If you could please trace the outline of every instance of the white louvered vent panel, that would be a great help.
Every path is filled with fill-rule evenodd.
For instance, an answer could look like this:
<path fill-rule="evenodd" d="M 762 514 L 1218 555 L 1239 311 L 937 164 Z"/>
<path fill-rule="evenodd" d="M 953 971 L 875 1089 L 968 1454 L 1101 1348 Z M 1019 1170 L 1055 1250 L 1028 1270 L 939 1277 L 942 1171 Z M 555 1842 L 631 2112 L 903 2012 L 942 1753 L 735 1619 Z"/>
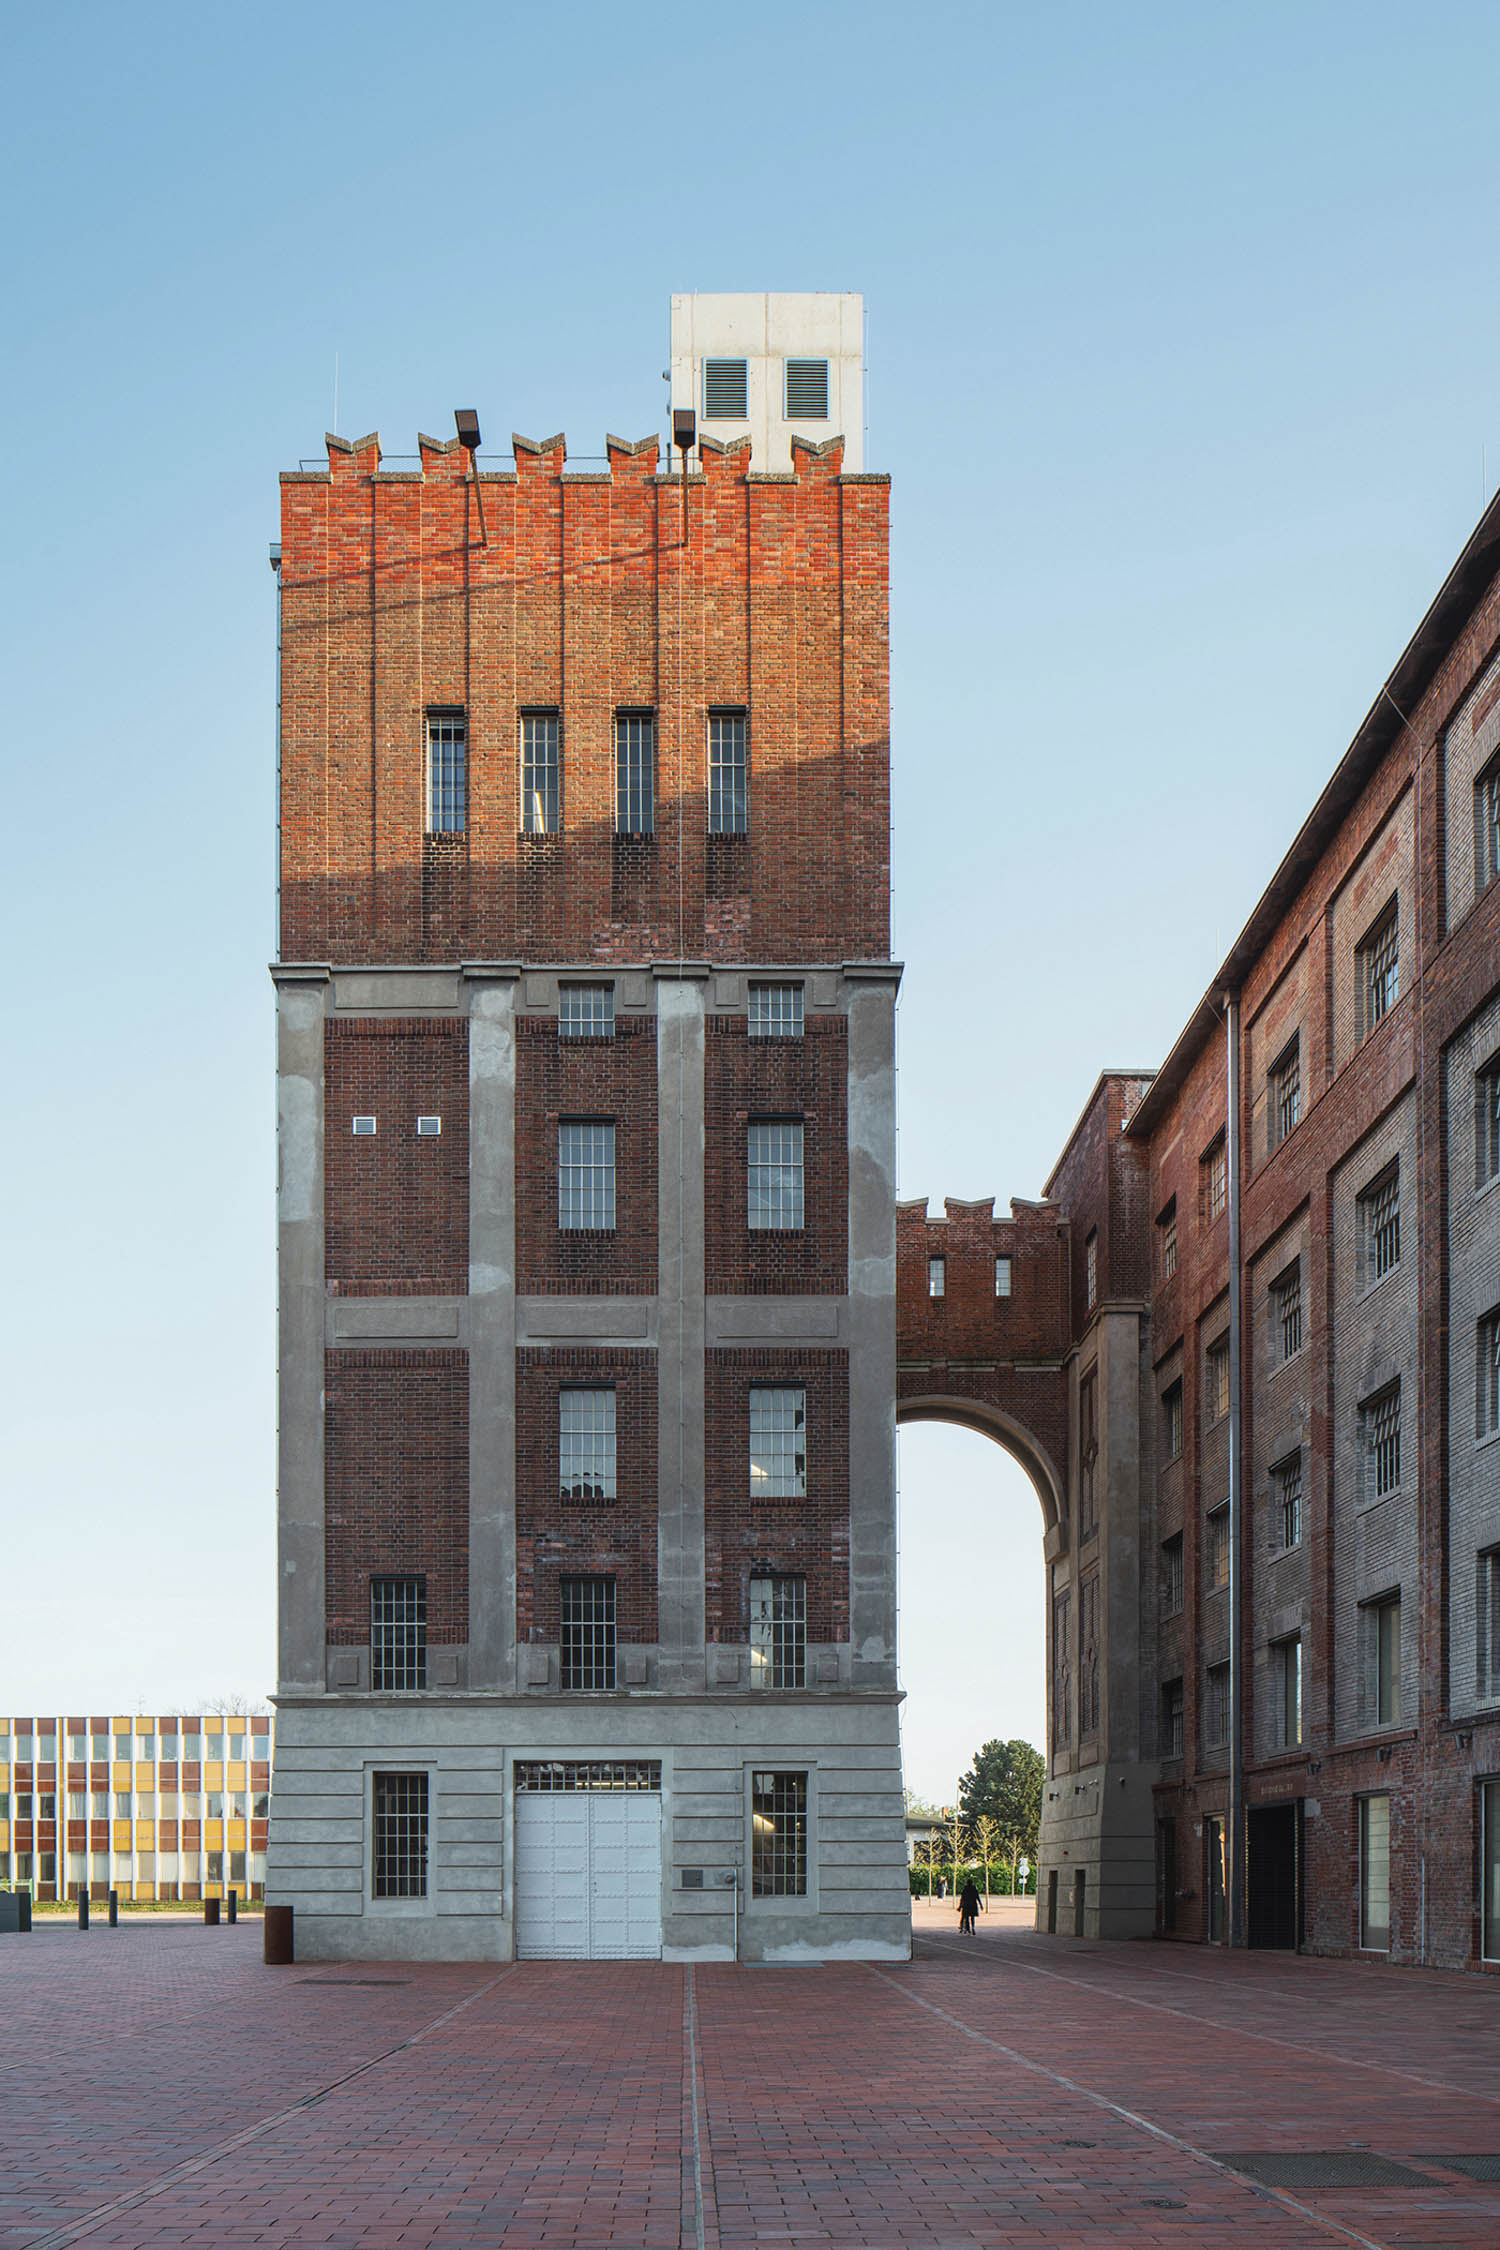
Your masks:
<path fill-rule="evenodd" d="M 747 362 L 742 359 L 705 359 L 703 366 L 703 413 L 705 419 L 745 420 L 748 414 Z"/>
<path fill-rule="evenodd" d="M 785 389 L 786 419 L 791 420 L 827 420 L 829 413 L 829 367 L 826 359 L 787 359 L 785 366 Z"/>

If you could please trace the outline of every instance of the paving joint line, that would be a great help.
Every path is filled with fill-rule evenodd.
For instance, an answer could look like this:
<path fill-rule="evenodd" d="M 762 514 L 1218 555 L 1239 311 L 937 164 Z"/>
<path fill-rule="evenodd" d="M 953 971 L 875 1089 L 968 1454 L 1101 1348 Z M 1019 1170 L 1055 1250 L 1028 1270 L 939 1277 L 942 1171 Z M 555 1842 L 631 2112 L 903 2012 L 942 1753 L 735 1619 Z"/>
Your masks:
<path fill-rule="evenodd" d="M 116 2198 L 75 2220 L 18 2245 L 16 2250 L 60 2250 L 116 2216 L 148 2202 L 318 2104 L 343 2087 L 401 2053 L 416 2046 L 515 1972 L 514 1962 L 488 1982 L 414 2032 L 274 2114 L 191 2159 L 184 2160 L 150 2183 Z"/>
<path fill-rule="evenodd" d="M 683 2016 L 684 2076 L 686 2080 L 691 2132 L 694 2242 L 697 2250 L 706 2250 L 706 2241 L 698 2086 L 697 2013 L 693 1966 L 689 1963 L 684 1969 Z M 679 2230 L 685 2244 L 687 2231 L 684 2224 Z"/>
<path fill-rule="evenodd" d="M 1166 2003 L 1126 1995 L 1084 1979 L 1027 1962 L 1004 1960 L 977 1963 L 990 1971 L 1013 1969 L 1057 1981 L 1099 1997 L 1117 1999 L 1121 2004 L 1165 2014 L 1194 2025 L 1266 2043 L 1329 2064 L 1375 2072 L 1446 2094 L 1493 2104 L 1500 2103 L 1500 2094 L 1482 2092 L 1418 2072 L 1311 2047 L 1278 2034 L 1258 2030 L 1203 2015 Z M 973 1961 L 977 1957 L 969 1951 L 958 1952 L 956 1940 L 939 1935 L 919 1941 L 942 1948 L 945 1955 Z"/>
<path fill-rule="evenodd" d="M 887 1972 L 865 1963 L 869 1973 L 890 1986 L 899 1995 L 961 2031 L 966 2037 L 1008 2060 L 1122 2119 L 1128 2124 L 1205 2165 L 1249 2195 L 1265 2198 L 1314 2225 L 1364 2250 L 1390 2250 L 1386 2246 L 1303 2203 L 1281 2189 L 1251 2181 L 1212 2154 L 1102 2094 L 974 2029 L 954 2014 L 904 1987 Z"/>

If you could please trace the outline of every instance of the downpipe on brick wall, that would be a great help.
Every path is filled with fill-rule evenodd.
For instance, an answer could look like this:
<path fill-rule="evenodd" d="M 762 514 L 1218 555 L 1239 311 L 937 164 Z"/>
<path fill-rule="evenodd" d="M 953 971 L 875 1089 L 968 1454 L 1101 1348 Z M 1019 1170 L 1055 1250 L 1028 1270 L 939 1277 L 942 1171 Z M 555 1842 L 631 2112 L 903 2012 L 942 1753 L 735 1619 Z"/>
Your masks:
<path fill-rule="evenodd" d="M 1223 994 L 1226 1031 L 1226 1186 L 1228 1210 L 1229 1360 L 1230 1383 L 1228 1444 L 1229 1488 L 1230 1769 L 1226 1875 L 1228 1935 L 1231 1949 L 1246 1945 L 1245 1895 L 1247 1866 L 1244 1796 L 1242 1634 L 1243 1570 L 1241 1320 L 1241 1216 L 1240 1013 L 1238 992 Z"/>

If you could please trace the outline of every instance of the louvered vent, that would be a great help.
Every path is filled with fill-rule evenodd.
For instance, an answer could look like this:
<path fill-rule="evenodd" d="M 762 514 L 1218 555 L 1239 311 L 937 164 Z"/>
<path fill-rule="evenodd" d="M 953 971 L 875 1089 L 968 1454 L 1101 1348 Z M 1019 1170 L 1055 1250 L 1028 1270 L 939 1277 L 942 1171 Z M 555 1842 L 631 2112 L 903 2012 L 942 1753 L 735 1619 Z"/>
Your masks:
<path fill-rule="evenodd" d="M 788 359 L 785 364 L 786 419 L 791 420 L 827 420 L 829 413 L 828 361 L 824 360 Z"/>
<path fill-rule="evenodd" d="M 352 1119 L 352 1132 L 358 1136 L 374 1135 L 376 1131 L 376 1117 L 368 1114 L 355 1114 Z"/>
<path fill-rule="evenodd" d="M 422 1137 L 441 1135 L 442 1123 L 440 1115 L 424 1114 L 418 1116 L 416 1123 L 417 1134 Z"/>
<path fill-rule="evenodd" d="M 748 414 L 747 362 L 742 359 L 705 359 L 703 366 L 703 413 L 705 419 L 745 420 Z"/>

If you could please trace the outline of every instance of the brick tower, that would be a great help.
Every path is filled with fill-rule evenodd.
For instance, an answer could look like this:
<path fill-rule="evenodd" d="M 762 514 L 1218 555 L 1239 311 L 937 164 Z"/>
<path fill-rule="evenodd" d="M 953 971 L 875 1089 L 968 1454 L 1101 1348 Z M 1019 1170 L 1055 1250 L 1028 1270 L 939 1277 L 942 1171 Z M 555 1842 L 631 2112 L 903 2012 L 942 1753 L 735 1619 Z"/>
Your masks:
<path fill-rule="evenodd" d="M 689 455 L 611 438 L 598 468 L 568 471 L 563 438 L 514 441 L 514 464 L 491 472 L 463 442 L 421 439 L 418 465 L 383 466 L 378 439 L 328 440 L 328 468 L 285 475 L 279 570 L 280 728 L 280 1680 L 267 1897 L 294 1905 L 304 1957 L 902 1958 L 909 1946 L 894 1642 L 894 1001 L 899 972 L 888 956 L 887 478 L 843 469 L 860 430 L 857 298 L 674 300 L 673 400 L 701 418 Z"/>

